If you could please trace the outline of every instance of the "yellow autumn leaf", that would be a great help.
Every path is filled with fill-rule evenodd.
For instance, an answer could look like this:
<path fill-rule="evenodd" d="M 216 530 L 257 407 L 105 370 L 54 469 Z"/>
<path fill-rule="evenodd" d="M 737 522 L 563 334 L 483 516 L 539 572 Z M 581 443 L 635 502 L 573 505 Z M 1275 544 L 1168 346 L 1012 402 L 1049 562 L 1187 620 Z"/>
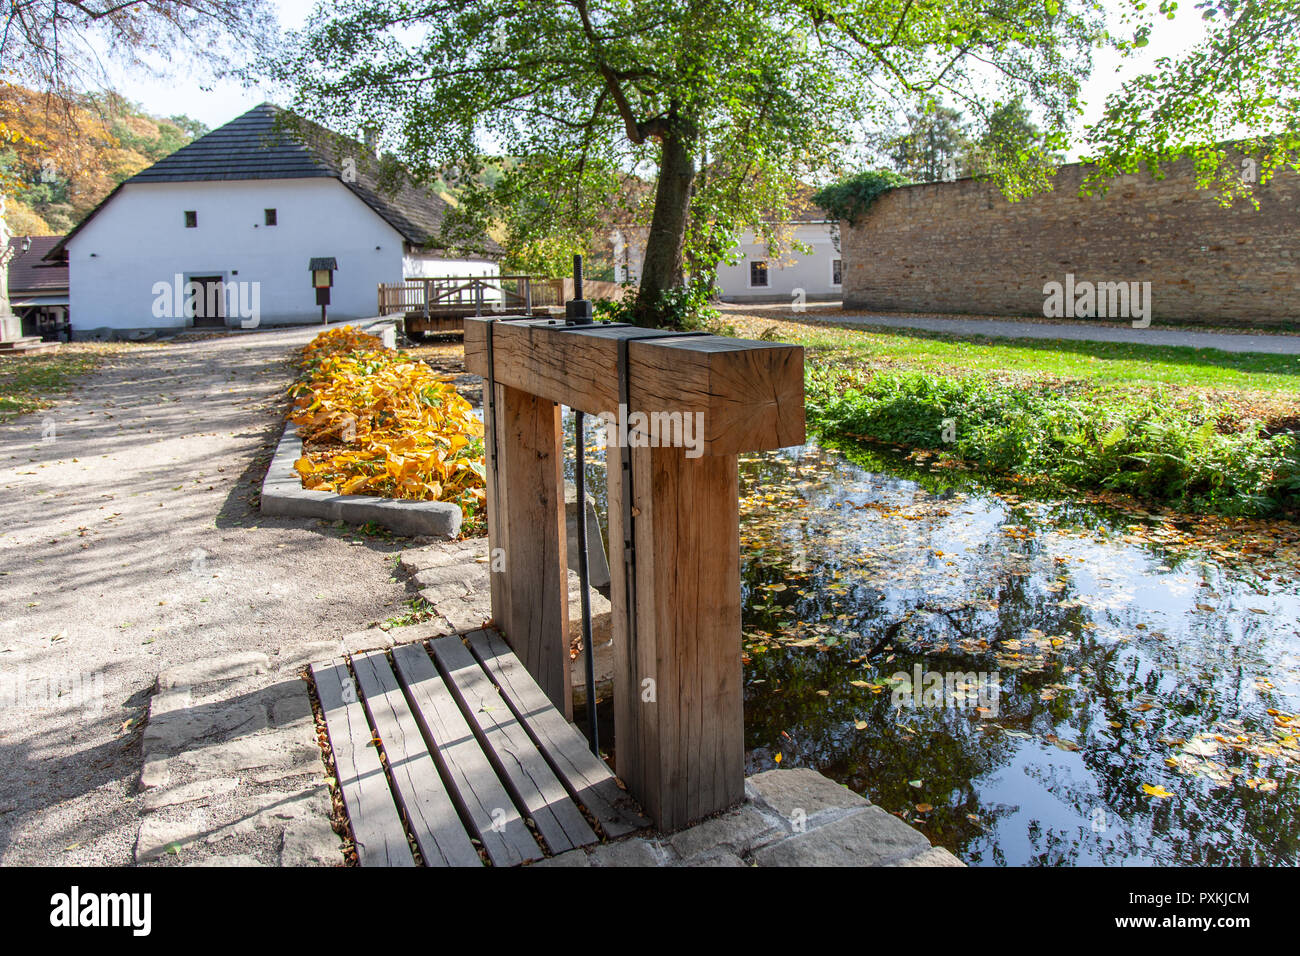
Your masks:
<path fill-rule="evenodd" d="M 363 475 L 358 475 L 350 478 L 343 483 L 341 490 L 341 494 L 350 494 L 354 493 L 367 482 L 369 476 Z"/>
<path fill-rule="evenodd" d="M 1161 785 L 1154 785 L 1142 784 L 1142 791 L 1148 795 L 1160 799 L 1171 798 L 1174 794 L 1168 791 Z"/>

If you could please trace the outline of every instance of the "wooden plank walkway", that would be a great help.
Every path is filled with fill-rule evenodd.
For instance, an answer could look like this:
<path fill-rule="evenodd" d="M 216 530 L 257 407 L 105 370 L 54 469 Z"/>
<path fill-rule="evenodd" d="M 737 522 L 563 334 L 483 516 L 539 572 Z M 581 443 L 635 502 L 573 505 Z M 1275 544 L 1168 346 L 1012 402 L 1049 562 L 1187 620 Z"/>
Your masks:
<path fill-rule="evenodd" d="M 513 866 L 625 835 L 650 824 L 604 763 L 589 752 L 585 738 L 555 708 L 498 634 L 482 629 L 463 636 L 444 637 L 312 666 L 344 803 L 353 830 L 359 863 L 364 866 Z"/>

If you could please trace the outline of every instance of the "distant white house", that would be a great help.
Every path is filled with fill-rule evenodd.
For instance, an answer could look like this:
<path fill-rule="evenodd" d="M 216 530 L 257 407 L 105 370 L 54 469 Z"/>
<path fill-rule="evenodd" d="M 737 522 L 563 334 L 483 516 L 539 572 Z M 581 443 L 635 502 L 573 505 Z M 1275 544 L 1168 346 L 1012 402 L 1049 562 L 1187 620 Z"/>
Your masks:
<path fill-rule="evenodd" d="M 200 327 L 243 327 L 320 322 L 320 312 L 307 263 L 314 258 L 333 258 L 337 263 L 328 309 L 329 319 L 356 319 L 377 314 L 377 284 L 444 275 L 498 275 L 500 248 L 486 236 L 454 253 L 433 248 L 448 204 L 437 195 L 414 186 L 391 161 L 382 164 L 360 145 L 299 120 L 290 128 L 276 122 L 283 111 L 265 103 L 191 143 L 120 185 L 45 257 L 68 262 L 70 311 L 74 337 L 129 334 L 140 330 Z"/>
<path fill-rule="evenodd" d="M 842 262 L 839 245 L 839 226 L 824 211 L 809 202 L 792 210 L 788 220 L 779 225 L 783 252 L 774 258 L 765 243 L 758 242 L 752 230 L 740 234 L 733 249 L 740 257 L 735 265 L 719 265 L 716 284 L 722 300 L 728 302 L 792 302 L 802 295 L 803 301 L 823 301 L 840 299 L 842 287 Z M 647 229 L 636 227 L 619 227 L 611 236 L 616 282 L 638 282 L 644 260 Z M 799 246 L 806 247 L 809 251 L 800 251 Z"/>

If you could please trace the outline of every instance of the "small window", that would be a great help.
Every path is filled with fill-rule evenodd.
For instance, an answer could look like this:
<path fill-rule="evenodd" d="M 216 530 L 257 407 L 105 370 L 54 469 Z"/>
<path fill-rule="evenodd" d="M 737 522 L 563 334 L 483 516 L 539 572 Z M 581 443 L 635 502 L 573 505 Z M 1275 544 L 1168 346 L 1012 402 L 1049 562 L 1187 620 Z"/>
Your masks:
<path fill-rule="evenodd" d="M 264 209 L 264 224 L 267 226 L 277 226 L 277 210 L 273 208 Z"/>
<path fill-rule="evenodd" d="M 750 285 L 753 287 L 768 287 L 768 264 L 766 260 L 752 260 L 749 264 L 749 269 Z"/>
<path fill-rule="evenodd" d="M 831 265 L 831 284 L 835 286 L 842 286 L 842 259 L 837 258 L 832 260 Z"/>
<path fill-rule="evenodd" d="M 184 214 L 185 228 L 197 228 L 197 211 L 185 211 Z"/>

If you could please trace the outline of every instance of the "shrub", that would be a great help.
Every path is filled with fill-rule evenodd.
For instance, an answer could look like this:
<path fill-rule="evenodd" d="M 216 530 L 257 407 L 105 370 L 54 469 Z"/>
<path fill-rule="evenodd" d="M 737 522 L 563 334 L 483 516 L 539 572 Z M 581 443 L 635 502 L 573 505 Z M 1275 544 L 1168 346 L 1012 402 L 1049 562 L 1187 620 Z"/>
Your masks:
<path fill-rule="evenodd" d="M 807 385 L 809 421 L 825 434 L 883 441 L 915 448 L 947 450 L 991 472 L 1056 481 L 1081 488 L 1117 491 L 1196 512 L 1260 515 L 1300 509 L 1300 441 L 1292 431 L 1267 437 L 1258 422 L 1227 435 L 1215 426 L 1223 411 L 1207 404 L 1174 403 L 1166 393 L 1116 395 L 1068 389 L 1011 385 L 976 377 L 948 379 L 921 372 L 857 374 L 836 370 L 810 371 Z M 953 429 L 945 440 L 945 422 Z"/>
<path fill-rule="evenodd" d="M 734 330 L 720 322 L 720 313 L 710 303 L 717 290 L 696 286 L 666 288 L 660 293 L 654 309 L 658 327 L 683 331 L 703 330 L 718 334 L 735 335 Z M 621 300 L 598 300 L 594 305 L 593 310 L 597 318 L 612 321 L 633 323 L 635 318 L 634 313 L 636 294 L 632 291 Z"/>
<path fill-rule="evenodd" d="M 860 215 L 865 213 L 880 195 L 892 188 L 908 184 L 909 180 L 895 172 L 869 170 L 828 185 L 813 194 L 812 199 L 819 206 L 824 209 L 836 220 L 847 220 L 852 226 Z"/>
<path fill-rule="evenodd" d="M 395 498 L 458 502 L 469 521 L 485 502 L 483 425 L 464 398 L 427 365 L 404 354 L 383 349 L 378 339 L 347 326 L 320 333 L 303 351 L 301 377 L 289 390 L 295 401 L 290 416 L 304 442 L 312 446 L 294 465 L 306 488 L 348 494 L 363 493 Z"/>

